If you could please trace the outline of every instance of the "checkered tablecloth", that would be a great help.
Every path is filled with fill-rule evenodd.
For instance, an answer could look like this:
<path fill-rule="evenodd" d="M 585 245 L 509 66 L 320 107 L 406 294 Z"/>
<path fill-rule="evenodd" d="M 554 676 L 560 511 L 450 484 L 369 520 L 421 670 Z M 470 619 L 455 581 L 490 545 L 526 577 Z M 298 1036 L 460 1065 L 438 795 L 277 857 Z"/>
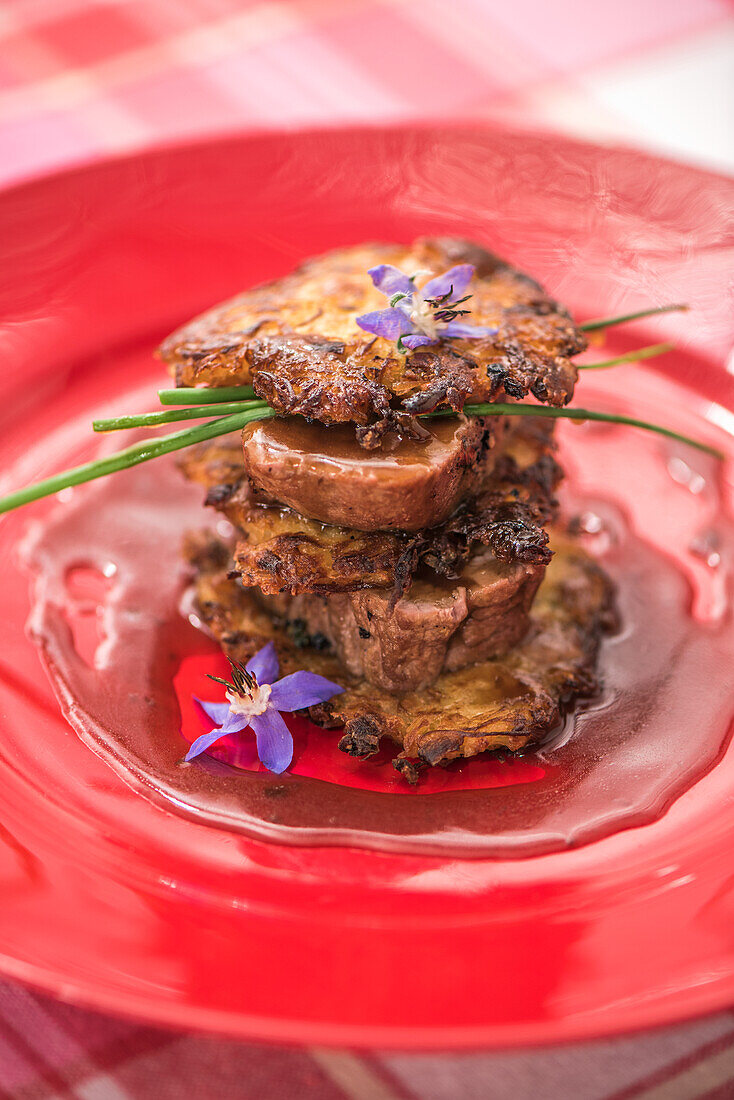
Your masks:
<path fill-rule="evenodd" d="M 0 179 L 18 178 L 71 163 L 166 140 L 243 129 L 411 119 L 502 118 L 525 121 L 588 136 L 631 142 L 715 167 L 734 168 L 734 112 L 731 83 L 734 25 L 728 0 L 407 0 L 0 0 Z"/>
<path fill-rule="evenodd" d="M 642 146 L 718 169 L 734 170 L 734 23 L 726 0 L 377 0 L 0 0 L 0 183 L 25 179 L 52 169 L 166 141 L 242 129 L 309 126 L 376 120 L 499 118 Z M 533 1097 L 579 1100 L 673 1100 L 734 1097 L 734 1012 L 643 1035 L 530 1052 L 421 1056 L 276 1048 L 184 1035 L 122 1021 L 62 1004 L 14 985 L 0 983 L 0 1097 L 15 1100 L 72 1097 L 86 1100 L 256 1098 L 395 1100 L 529 1100 Z"/>

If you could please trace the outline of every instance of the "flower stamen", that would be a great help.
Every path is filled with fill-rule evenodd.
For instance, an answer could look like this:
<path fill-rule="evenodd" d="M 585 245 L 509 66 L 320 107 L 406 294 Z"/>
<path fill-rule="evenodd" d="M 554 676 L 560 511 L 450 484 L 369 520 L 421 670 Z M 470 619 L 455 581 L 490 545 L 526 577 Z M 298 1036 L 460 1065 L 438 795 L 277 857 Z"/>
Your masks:
<path fill-rule="evenodd" d="M 243 715 L 248 717 L 265 713 L 267 709 L 273 686 L 267 684 L 259 685 L 255 684 L 246 694 L 227 690 L 225 694 L 230 706 L 231 713 Z"/>
<path fill-rule="evenodd" d="M 283 711 L 291 713 L 326 701 L 344 690 L 340 686 L 317 674 L 306 671 L 297 671 L 277 681 L 279 663 L 275 646 L 272 640 L 249 660 L 247 666 L 228 657 L 231 671 L 231 681 L 208 673 L 209 678 L 226 687 L 226 703 L 203 701 L 194 697 L 209 718 L 216 723 L 216 728 L 194 740 L 185 758 L 188 763 L 221 739 L 250 727 L 255 735 L 259 758 L 265 767 L 279 775 L 287 768 L 293 757 L 293 738 L 282 716 Z"/>

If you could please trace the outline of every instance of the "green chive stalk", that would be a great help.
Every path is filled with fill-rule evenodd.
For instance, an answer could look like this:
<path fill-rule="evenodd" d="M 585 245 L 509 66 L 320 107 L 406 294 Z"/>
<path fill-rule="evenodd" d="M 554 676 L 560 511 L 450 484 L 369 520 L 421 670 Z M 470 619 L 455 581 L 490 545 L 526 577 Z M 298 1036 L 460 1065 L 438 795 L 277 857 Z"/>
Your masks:
<path fill-rule="evenodd" d="M 259 407 L 254 409 L 215 419 L 204 424 L 182 430 L 167 436 L 142 441 L 114 454 L 84 464 L 53 476 L 35 484 L 11 493 L 0 500 L 0 513 L 5 513 L 26 504 L 51 495 L 69 487 L 75 486 L 139 464 L 186 447 L 241 429 L 251 421 L 277 415 L 273 409 Z"/>
<path fill-rule="evenodd" d="M 181 430 L 170 435 L 141 441 L 119 452 L 60 473 L 0 498 L 0 515 L 73 486 L 79 485 L 204 441 L 239 430 L 250 422 L 277 416 L 276 411 L 263 403 L 239 403 L 236 411 L 199 425 Z M 653 432 L 722 459 L 724 454 L 714 447 L 659 425 L 626 416 L 573 407 L 559 408 L 533 404 L 507 403 L 483 403 L 465 406 L 464 413 L 477 416 L 527 416 L 539 418 L 568 419 L 578 422 L 591 421 L 619 424 Z M 457 415 L 452 409 L 422 414 L 427 418 Z M 201 415 L 201 409 L 193 409 L 197 414 Z"/>
<path fill-rule="evenodd" d="M 484 416 L 501 415 L 513 415 L 560 419 L 568 419 L 578 422 L 593 421 L 625 425 L 650 431 L 685 444 L 723 460 L 724 456 L 719 449 L 659 425 L 618 414 L 613 414 L 573 407 L 559 408 L 533 404 L 493 403 L 464 406 L 463 412 L 468 415 Z M 456 414 L 451 410 L 440 410 L 423 415 L 430 417 Z"/>
<path fill-rule="evenodd" d="M 165 412 L 159 412 L 125 415 L 118 417 L 93 421 L 92 425 L 94 432 L 104 432 L 143 427 L 154 427 L 170 423 L 194 419 L 202 419 L 212 416 L 214 410 L 210 404 L 191 408 L 178 408 Z M 215 413 L 222 416 L 243 412 L 252 411 L 257 408 L 265 409 L 269 407 L 265 401 L 218 402 Z"/>
<path fill-rule="evenodd" d="M 587 332 L 603 329 L 619 324 L 655 315 L 678 311 L 687 311 L 690 307 L 685 304 L 674 304 L 648 308 L 640 311 L 608 318 L 595 319 L 582 323 L 577 327 L 581 330 Z"/>
<path fill-rule="evenodd" d="M 164 405 L 192 405 L 215 404 L 225 402 L 252 400 L 255 396 L 252 386 L 239 386 L 237 387 L 218 387 L 207 389 L 198 387 L 188 388 L 165 389 L 158 391 L 159 402 Z"/>
<path fill-rule="evenodd" d="M 632 362 L 641 361 L 661 355 L 673 350 L 676 346 L 671 343 L 661 343 L 632 351 L 608 360 L 585 364 L 577 364 L 578 370 L 595 370 L 604 369 Z"/>

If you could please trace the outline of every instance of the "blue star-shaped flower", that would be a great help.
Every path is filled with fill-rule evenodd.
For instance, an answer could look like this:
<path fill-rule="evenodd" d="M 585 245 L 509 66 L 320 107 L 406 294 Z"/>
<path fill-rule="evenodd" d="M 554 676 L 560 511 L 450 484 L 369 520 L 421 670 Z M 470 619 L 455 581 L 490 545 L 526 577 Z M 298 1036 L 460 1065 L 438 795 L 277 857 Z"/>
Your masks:
<path fill-rule="evenodd" d="M 445 338 L 477 339 L 495 335 L 498 329 L 469 323 L 456 319 L 467 315 L 468 310 L 459 308 L 470 296 L 464 295 L 474 274 L 474 265 L 461 264 L 430 280 L 420 288 L 415 287 L 415 275 L 411 277 L 391 265 L 380 265 L 370 269 L 369 273 L 376 288 L 390 298 L 390 308 L 358 316 L 355 321 L 364 331 L 396 341 L 400 351 L 435 344 Z"/>
<path fill-rule="evenodd" d="M 221 703 L 204 701 L 193 697 L 216 726 L 212 731 L 197 738 L 192 744 L 184 760 L 189 761 L 201 754 L 222 737 L 251 728 L 255 735 L 259 759 L 270 771 L 280 774 L 290 765 L 293 754 L 293 738 L 280 712 L 292 712 L 325 701 L 342 692 L 343 688 L 321 676 L 307 671 L 298 671 L 278 680 L 279 663 L 274 644 L 270 642 L 244 666 L 230 660 L 232 682 L 211 676 L 226 687 L 227 702 Z"/>

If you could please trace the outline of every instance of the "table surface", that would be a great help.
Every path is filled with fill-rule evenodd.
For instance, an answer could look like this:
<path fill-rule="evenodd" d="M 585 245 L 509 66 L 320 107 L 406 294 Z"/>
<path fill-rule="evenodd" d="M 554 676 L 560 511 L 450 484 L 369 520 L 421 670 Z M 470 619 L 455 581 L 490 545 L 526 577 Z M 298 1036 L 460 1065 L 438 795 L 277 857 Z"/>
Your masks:
<path fill-rule="evenodd" d="M 132 0 L 0 0 L 0 183 L 11 183 L 118 152 L 220 132 L 418 119 L 499 119 L 649 149 L 721 171 L 734 170 L 734 21 L 727 0 L 600 0 L 515 0 L 506 6 L 483 0 Z M 645 1034 L 535 1051 L 449 1055 L 408 1055 L 271 1047 L 169 1032 L 85 1011 L 9 983 L 0 985 L 0 1099 L 81 1097 L 90 1100 L 145 1098 L 275 1097 L 440 1100 L 488 1098 L 572 1097 L 576 1100 L 734 1098 L 734 1011 Z"/>

